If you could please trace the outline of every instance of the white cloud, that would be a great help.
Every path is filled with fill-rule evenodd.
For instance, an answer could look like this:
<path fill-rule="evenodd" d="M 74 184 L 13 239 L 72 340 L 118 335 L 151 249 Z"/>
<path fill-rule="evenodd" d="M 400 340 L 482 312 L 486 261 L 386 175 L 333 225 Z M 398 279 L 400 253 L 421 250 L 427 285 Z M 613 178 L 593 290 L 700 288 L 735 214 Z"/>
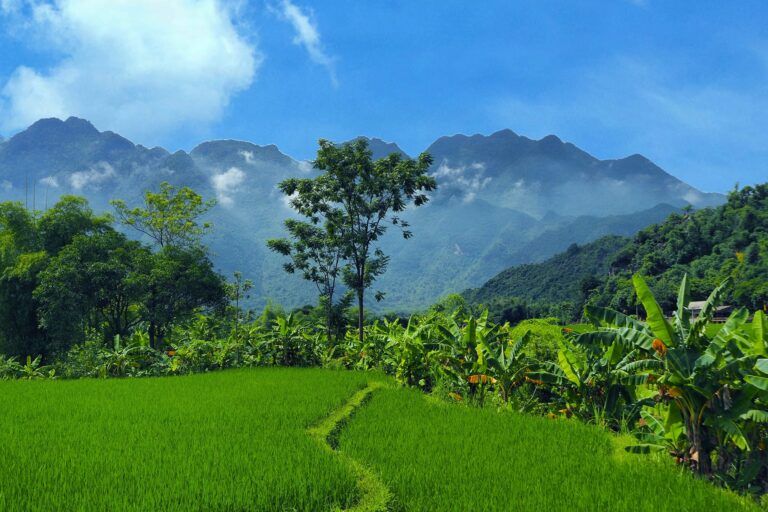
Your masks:
<path fill-rule="evenodd" d="M 334 87 L 338 86 L 338 81 L 335 69 L 335 57 L 328 55 L 323 47 L 319 30 L 316 23 L 313 19 L 311 11 L 302 9 L 289 0 L 283 0 L 279 7 L 271 9 L 277 12 L 280 17 L 291 24 L 295 33 L 293 43 L 304 47 L 312 61 L 326 68 L 329 74 Z"/>
<path fill-rule="evenodd" d="M 478 193 L 487 187 L 492 179 L 491 177 L 485 177 L 484 174 L 486 167 L 483 162 L 473 162 L 467 165 L 455 166 L 450 166 L 447 160 L 443 160 L 433 174 L 438 183 L 438 190 L 449 195 L 460 197 L 464 203 L 472 203 L 476 198 Z"/>
<path fill-rule="evenodd" d="M 240 150 L 242 151 L 239 151 L 239 155 L 243 157 L 245 161 L 246 164 L 253 164 L 255 161 L 254 157 L 254 153 L 251 151 Z"/>
<path fill-rule="evenodd" d="M 314 164 L 310 161 L 299 161 L 297 164 L 300 171 L 306 173 L 307 173 L 311 172 L 314 168 Z"/>
<path fill-rule="evenodd" d="M 25 0 L 3 1 L 0 8 L 7 17 L 9 29 L 25 33 L 25 41 L 36 51 L 48 51 L 60 56 L 58 62 L 48 69 L 34 69 L 22 65 L 13 72 L 0 93 L 4 106 L 0 111 L 0 127 L 11 130 L 20 129 L 43 117 L 74 115 L 87 118 L 103 128 L 119 131 L 131 137 L 155 136 L 192 123 L 204 124 L 218 119 L 232 96 L 250 86 L 262 59 L 254 44 L 241 35 L 233 23 L 229 7 L 219 0 Z"/>
<path fill-rule="evenodd" d="M 297 196 L 298 198 L 298 194 L 299 193 L 295 192 L 294 193 L 290 195 L 280 194 L 279 198 L 284 207 L 288 209 L 293 209 L 291 203 Z"/>
<path fill-rule="evenodd" d="M 695 206 L 699 204 L 703 199 L 701 194 L 694 190 L 687 190 L 683 195 L 683 199 L 690 204 Z"/>
<path fill-rule="evenodd" d="M 48 187 L 53 188 L 58 188 L 59 186 L 58 179 L 54 176 L 48 176 L 42 179 L 41 178 L 40 183 Z"/>
<path fill-rule="evenodd" d="M 231 195 L 236 191 L 238 186 L 242 184 L 245 179 L 246 175 L 243 171 L 236 167 L 233 167 L 222 173 L 214 175 L 211 179 L 212 184 L 216 193 L 218 201 L 225 206 L 230 206 L 234 204 L 234 200 Z"/>
<path fill-rule="evenodd" d="M 97 188 L 117 175 L 114 169 L 108 162 L 102 162 L 84 171 L 80 171 L 72 173 L 67 180 L 74 189 L 79 191 L 87 187 Z"/>

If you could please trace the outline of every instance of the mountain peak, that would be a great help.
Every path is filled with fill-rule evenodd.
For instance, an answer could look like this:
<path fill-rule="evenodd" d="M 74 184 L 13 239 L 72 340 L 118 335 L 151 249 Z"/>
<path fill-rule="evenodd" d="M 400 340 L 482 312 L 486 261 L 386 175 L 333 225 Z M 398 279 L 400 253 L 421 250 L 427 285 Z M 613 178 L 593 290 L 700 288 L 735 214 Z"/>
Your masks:
<path fill-rule="evenodd" d="M 539 143 L 548 144 L 563 144 L 563 141 L 557 136 L 553 134 L 549 134 L 538 141 Z"/>
<path fill-rule="evenodd" d="M 99 131 L 88 121 L 77 117 L 69 117 L 64 121 L 54 117 L 41 119 L 32 124 L 31 126 L 19 134 L 29 133 L 51 135 L 67 134 L 88 135 L 98 135 Z"/>
<path fill-rule="evenodd" d="M 405 157 L 409 157 L 396 143 L 388 142 L 376 137 L 358 136 L 348 142 L 353 142 L 359 140 L 365 140 L 368 144 L 369 149 L 372 153 L 374 159 L 378 159 L 386 157 L 393 153 L 397 153 Z"/>
<path fill-rule="evenodd" d="M 487 137 L 492 138 L 498 138 L 496 139 L 505 138 L 520 138 L 512 129 L 507 128 L 496 131 Z"/>
<path fill-rule="evenodd" d="M 235 163 L 251 164 L 257 161 L 277 163 L 287 163 L 293 160 L 280 151 L 276 145 L 272 144 L 262 146 L 245 141 L 230 139 L 223 139 L 221 140 L 213 140 L 204 142 L 196 146 L 190 153 L 191 158 L 201 158 L 209 160 L 213 160 L 226 161 L 231 164 Z"/>
<path fill-rule="evenodd" d="M 94 127 L 92 123 L 84 119 L 72 116 L 68 117 L 64 123 L 65 126 L 72 130 L 83 132 L 87 132 L 98 133 L 98 130 Z"/>

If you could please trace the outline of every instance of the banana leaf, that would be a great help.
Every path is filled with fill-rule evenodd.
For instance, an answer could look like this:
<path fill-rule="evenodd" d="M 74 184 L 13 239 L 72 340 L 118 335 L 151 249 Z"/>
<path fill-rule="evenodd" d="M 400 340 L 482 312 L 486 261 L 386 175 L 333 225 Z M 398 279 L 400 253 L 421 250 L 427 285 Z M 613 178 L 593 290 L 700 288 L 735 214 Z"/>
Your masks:
<path fill-rule="evenodd" d="M 665 317 L 662 310 L 645 281 L 638 273 L 633 276 L 633 282 L 637 295 L 643 306 L 646 312 L 648 325 L 655 336 L 660 339 L 668 346 L 675 346 L 676 340 L 674 330 Z"/>
<path fill-rule="evenodd" d="M 641 322 L 637 320 L 612 309 L 600 307 L 592 305 L 585 305 L 585 316 L 597 326 L 620 327 L 625 327 L 635 329 L 641 331 L 647 331 L 647 327 Z"/>

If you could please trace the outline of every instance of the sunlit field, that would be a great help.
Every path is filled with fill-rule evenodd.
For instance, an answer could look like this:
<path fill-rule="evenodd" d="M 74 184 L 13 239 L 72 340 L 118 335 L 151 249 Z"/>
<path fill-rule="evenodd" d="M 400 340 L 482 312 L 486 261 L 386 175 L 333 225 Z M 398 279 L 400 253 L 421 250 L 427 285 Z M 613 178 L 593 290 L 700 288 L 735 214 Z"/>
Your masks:
<path fill-rule="evenodd" d="M 700 481 L 673 467 L 616 451 L 609 434 L 592 426 L 568 420 L 554 420 L 439 403 L 411 390 L 386 390 L 373 397 L 372 401 L 358 413 L 341 436 L 340 448 L 359 460 L 364 460 L 379 472 L 395 497 L 391 509 L 413 511 L 463 510 L 506 511 L 546 510 L 593 511 L 603 510 L 730 511 L 755 509 L 747 501 Z"/>
<path fill-rule="evenodd" d="M 367 374 L 306 369 L 261 369 L 169 378 L 30 382 L 0 382 L 0 511 L 93 511 L 98 510 L 123 511 L 258 510 L 328 510 L 357 500 L 354 476 L 308 436 L 305 428 L 337 407 L 366 383 Z"/>
<path fill-rule="evenodd" d="M 747 500 L 695 479 L 670 463 L 624 454 L 603 430 L 574 421 L 549 419 L 441 402 L 372 373 L 301 369 L 254 369 L 165 378 L 0 383 L 0 458 L 0 511 L 84 510 L 148 511 L 165 510 L 347 510 L 363 503 L 387 503 L 386 510 L 632 510 L 640 506 L 657 510 L 753 510 Z M 326 422 L 327 433 L 318 438 L 313 426 Z M 365 387 L 372 391 L 370 401 L 355 399 Z"/>

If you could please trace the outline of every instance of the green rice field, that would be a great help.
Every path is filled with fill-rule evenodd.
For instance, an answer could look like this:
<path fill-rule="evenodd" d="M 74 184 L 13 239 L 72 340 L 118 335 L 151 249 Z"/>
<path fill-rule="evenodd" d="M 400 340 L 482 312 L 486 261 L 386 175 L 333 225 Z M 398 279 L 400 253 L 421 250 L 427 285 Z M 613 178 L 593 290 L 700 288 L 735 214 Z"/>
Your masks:
<path fill-rule="evenodd" d="M 750 503 L 667 465 L 643 460 L 616 450 L 609 434 L 588 425 L 566 420 L 555 420 L 437 403 L 414 390 L 386 390 L 375 395 L 369 404 L 358 413 L 342 434 L 339 446 L 353 457 L 365 461 L 377 470 L 394 495 L 393 510 L 422 511 L 450 510 L 517 511 L 632 511 L 636 510 L 673 511 L 732 511 L 757 509 Z"/>
<path fill-rule="evenodd" d="M 0 511 L 167 511 L 324 510 L 352 503 L 357 497 L 354 475 L 308 436 L 305 428 L 334 409 L 368 381 L 365 374 L 307 369 L 238 370 L 182 377 L 130 379 L 23 382 L 0 382 Z"/>
<path fill-rule="evenodd" d="M 254 369 L 165 378 L 23 382 L 0 382 L 0 511 L 161 511 L 335 510 L 372 502 L 371 511 L 384 496 L 389 510 L 439 511 L 462 510 L 751 510 L 750 503 L 668 466 L 616 453 L 609 435 L 593 427 L 566 420 L 552 420 L 440 403 L 414 390 L 375 386 L 385 380 L 375 374 L 313 369 Z M 319 430 L 327 433 L 328 447 L 316 435 Z M 338 415 L 339 425 L 323 425 Z"/>

